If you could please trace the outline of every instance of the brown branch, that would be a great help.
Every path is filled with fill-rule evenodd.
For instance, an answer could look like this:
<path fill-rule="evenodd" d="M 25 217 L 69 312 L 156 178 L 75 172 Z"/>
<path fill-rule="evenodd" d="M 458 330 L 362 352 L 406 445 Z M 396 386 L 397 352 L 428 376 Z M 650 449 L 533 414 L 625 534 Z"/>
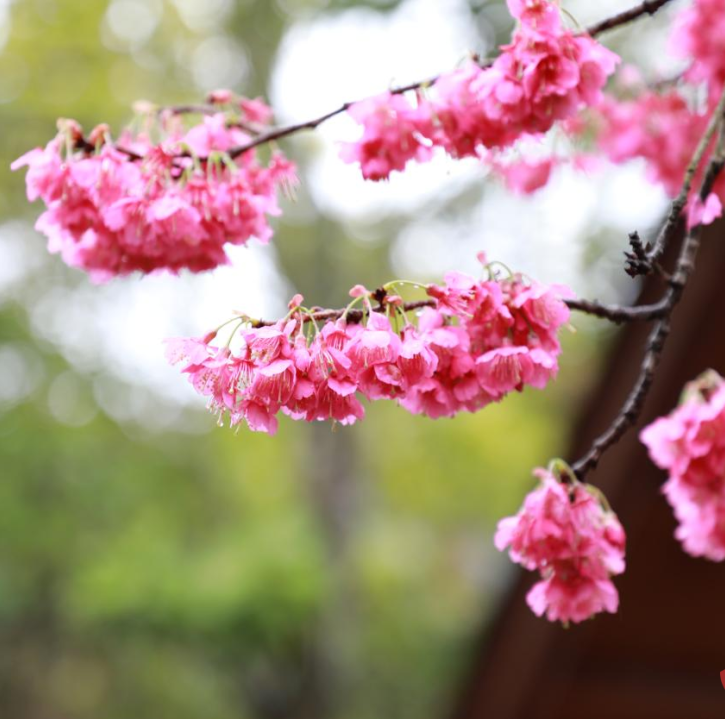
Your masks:
<path fill-rule="evenodd" d="M 586 454 L 571 466 L 573 470 L 581 480 L 591 470 L 595 468 L 606 450 L 618 442 L 628 429 L 636 423 L 648 394 L 661 358 L 665 343 L 671 331 L 672 314 L 680 299 L 693 270 L 696 256 L 700 243 L 701 225 L 687 231 L 681 248 L 673 275 L 669 281 L 669 286 L 662 300 L 657 304 L 662 307 L 662 315 L 653 328 L 648 339 L 639 374 L 633 387 L 620 410 L 607 430 L 596 439 Z M 699 193 L 701 201 L 705 200 L 712 190 L 715 181 L 725 166 L 725 132 L 722 127 L 717 150 L 707 166 Z M 722 123 L 725 104 L 725 91 L 714 116 Z"/>

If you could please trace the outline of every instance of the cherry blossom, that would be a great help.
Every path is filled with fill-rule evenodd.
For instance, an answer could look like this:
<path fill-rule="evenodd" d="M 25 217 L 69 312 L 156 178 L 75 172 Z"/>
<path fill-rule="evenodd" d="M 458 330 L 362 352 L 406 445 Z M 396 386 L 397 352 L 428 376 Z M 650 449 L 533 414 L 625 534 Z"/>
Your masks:
<path fill-rule="evenodd" d="M 562 299 L 571 295 L 567 288 L 526 282 L 519 276 L 478 280 L 458 272 L 447 273 L 442 285 L 429 285 L 426 289 L 430 299 L 413 323 L 400 297 L 387 289 L 382 289 L 383 305 L 374 309 L 371 300 L 382 296 L 357 284 L 350 292 L 354 304 L 361 301 L 365 309 L 352 319 L 344 312 L 336 313 L 320 328 L 310 322 L 310 311 L 301 306 L 302 296 L 293 297 L 287 318 L 269 326 L 258 327 L 241 317 L 225 348 L 213 344 L 217 333 L 210 333 L 203 339 L 168 339 L 167 355 L 170 362 L 181 365 L 197 392 L 209 398 L 209 408 L 233 425 L 245 420 L 252 431 L 276 432 L 279 411 L 299 421 L 330 420 L 350 425 L 365 415 L 359 397 L 369 400 L 392 399 L 414 414 L 424 414 L 432 418 L 451 417 L 462 411 L 473 412 L 527 386 L 542 389 L 557 375 L 560 350 L 558 332 L 569 319 L 569 311 Z M 242 346 L 230 351 L 232 340 Z"/>
<path fill-rule="evenodd" d="M 393 170 L 403 170 L 408 162 L 413 159 L 422 162 L 430 159 L 432 152 L 430 141 L 426 139 L 426 135 L 430 135 L 430 112 L 423 103 L 414 108 L 405 96 L 386 93 L 352 105 L 349 112 L 354 119 L 364 125 L 364 134 L 358 142 L 342 144 L 341 157 L 345 162 L 359 162 L 364 179 L 374 180 L 387 179 Z"/>
<path fill-rule="evenodd" d="M 264 244 L 272 235 L 268 217 L 279 214 L 276 191 L 295 182 L 294 167 L 281 153 L 274 153 L 268 163 L 261 163 L 252 149 L 232 159 L 226 151 L 250 141 L 251 137 L 233 118 L 256 123 L 269 120 L 269 110 L 258 100 L 239 100 L 234 113 L 221 111 L 202 117 L 200 122 L 186 130 L 177 116 L 147 111 L 147 118 L 164 136 L 160 143 L 151 142 L 147 133 L 125 131 L 114 147 L 106 128 L 89 134 L 98 141 L 94 150 L 83 143 L 80 126 L 70 120 L 61 123 L 59 135 L 44 148 L 33 149 L 14 162 L 11 169 L 28 168 L 26 180 L 28 200 L 41 199 L 46 206 L 35 227 L 47 236 L 49 251 L 59 253 L 68 265 L 86 270 L 96 282 L 138 271 L 145 273 L 157 270 L 201 272 L 226 263 L 226 244 L 244 245 L 253 237 Z M 225 91 L 211 100 L 229 102 L 234 98 Z"/>

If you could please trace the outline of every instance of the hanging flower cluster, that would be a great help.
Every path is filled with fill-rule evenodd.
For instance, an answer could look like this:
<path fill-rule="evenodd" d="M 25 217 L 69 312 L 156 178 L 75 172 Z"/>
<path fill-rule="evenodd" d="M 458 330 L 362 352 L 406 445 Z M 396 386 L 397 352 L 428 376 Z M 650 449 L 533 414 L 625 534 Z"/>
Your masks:
<path fill-rule="evenodd" d="M 272 325 L 259 327 L 239 317 L 236 332 L 242 344 L 238 350 L 212 345 L 216 332 L 202 339 L 167 339 L 169 361 L 180 364 L 196 390 L 209 398 L 209 407 L 222 418 L 227 415 L 232 426 L 244 420 L 253 431 L 276 432 L 279 411 L 297 420 L 333 420 L 344 425 L 353 423 L 365 415 L 359 396 L 369 400 L 392 399 L 414 414 L 448 418 L 463 410 L 473 412 L 527 385 L 541 389 L 557 374 L 560 348 L 557 332 L 568 319 L 570 311 L 561 298 L 570 294 L 566 287 L 525 283 L 520 276 L 480 281 L 459 273 L 447 273 L 444 284 L 427 286 L 429 298 L 415 323 L 411 322 L 399 297 L 388 292 L 397 282 L 371 294 L 359 285 L 350 292 L 354 299 L 346 311 L 321 313 L 332 317 L 319 329 L 314 313 L 300 306 L 300 295 L 292 301 L 289 316 Z M 377 310 L 372 307 L 372 297 L 381 303 Z M 362 301 L 364 310 L 351 309 Z"/>
<path fill-rule="evenodd" d="M 580 622 L 604 611 L 612 613 L 617 611 L 619 598 L 611 577 L 624 571 L 625 533 L 615 514 L 609 508 L 600 492 L 593 487 L 579 482 L 570 469 L 560 462 L 555 462 L 549 470 L 539 469 L 534 472 L 541 484 L 527 496 L 518 514 L 500 521 L 494 541 L 500 552 L 508 548 L 511 559 L 528 570 L 540 572 L 541 579 L 528 593 L 527 602 L 534 613 L 540 616 L 545 614 L 550 621 Z"/>
<path fill-rule="evenodd" d="M 348 162 L 359 162 L 364 178 L 374 180 L 386 179 L 392 170 L 402 170 L 409 160 L 425 161 L 431 158 L 433 147 L 441 147 L 453 157 L 486 156 L 486 150 L 508 148 L 525 135 L 539 135 L 551 129 L 555 122 L 573 117 L 581 109 L 599 103 L 607 77 L 613 73 L 619 58 L 587 35 L 574 33 L 563 28 L 556 3 L 549 0 L 508 0 L 509 10 L 520 23 L 511 43 L 501 48 L 501 54 L 486 68 L 472 62 L 462 69 L 440 76 L 433 85 L 430 100 L 419 94 L 415 106 L 403 95 L 384 94 L 351 107 L 350 114 L 364 129 L 360 141 L 342 146 L 342 158 Z"/>
<path fill-rule="evenodd" d="M 669 477 L 663 489 L 679 523 L 676 533 L 686 552 L 694 556 L 702 556 L 715 561 L 725 560 L 725 381 L 714 372 L 710 371 L 685 387 L 681 404 L 669 415 L 656 420 L 642 431 L 641 440 L 647 446 L 652 461 L 659 467 L 668 471 Z"/>
<path fill-rule="evenodd" d="M 49 251 L 59 253 L 68 265 L 86 270 L 96 282 L 137 271 L 147 273 L 158 269 L 204 271 L 226 263 L 225 244 L 245 245 L 251 237 L 267 243 L 272 233 L 267 217 L 278 214 L 277 189 L 295 183 L 294 167 L 278 152 L 264 165 L 252 149 L 232 159 L 227 151 L 251 140 L 249 130 L 259 131 L 272 115 L 261 101 L 237 98 L 222 90 L 210 96 L 220 110 L 204 116 L 199 123 L 187 130 L 178 114 L 146 108 L 143 131 L 125 130 L 116 144 L 111 142 L 107 126 L 96 127 L 85 141 L 79 124 L 69 120 L 59 122 L 60 134 L 44 148 L 34 149 L 13 162 L 12 169 L 28 166 L 26 180 L 28 200 L 42 199 L 47 208 L 37 221 L 36 228 L 47 236 Z M 163 135 L 160 141 L 151 140 L 154 133 Z"/>

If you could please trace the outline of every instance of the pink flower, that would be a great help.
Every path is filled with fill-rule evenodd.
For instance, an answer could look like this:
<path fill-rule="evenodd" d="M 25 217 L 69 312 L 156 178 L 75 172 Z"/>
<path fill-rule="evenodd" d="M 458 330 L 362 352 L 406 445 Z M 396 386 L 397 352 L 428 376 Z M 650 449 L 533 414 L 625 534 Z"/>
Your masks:
<path fill-rule="evenodd" d="M 425 141 L 423 133 L 430 123 L 429 115 L 423 106 L 413 107 L 403 95 L 397 94 L 385 93 L 352 105 L 348 111 L 352 118 L 364 127 L 362 138 L 356 143 L 344 143 L 340 155 L 344 162 L 359 162 L 365 179 L 376 180 L 387 179 L 392 171 L 404 169 L 409 160 L 414 159 L 420 162 L 429 160 L 432 152 L 430 144 Z"/>
<path fill-rule="evenodd" d="M 209 93 L 207 97 L 207 101 L 211 104 L 228 104 L 233 100 L 234 94 L 231 90 L 225 89 L 217 89 Z"/>
<path fill-rule="evenodd" d="M 555 3 L 545 0 L 507 0 L 507 4 L 511 15 L 519 20 L 524 24 L 530 26 L 532 30 L 537 30 L 542 32 L 553 33 L 559 30 L 560 26 L 559 10 Z"/>
<path fill-rule="evenodd" d="M 364 417 L 364 409 L 355 395 L 358 386 L 350 380 L 341 380 L 331 377 L 319 386 L 317 393 L 315 409 L 307 414 L 307 421 L 318 420 L 334 420 L 343 425 L 349 425 Z"/>
<path fill-rule="evenodd" d="M 422 337 L 414 327 L 410 326 L 405 328 L 397 362 L 400 372 L 401 384 L 406 390 L 419 384 L 425 379 L 433 376 L 438 366 L 439 360 L 431 344 Z"/>
<path fill-rule="evenodd" d="M 615 515 L 601 504 L 587 485 L 580 484 L 567 468 L 561 471 L 561 477 L 550 471 L 538 470 L 534 473 L 541 479 L 540 485 L 527 496 L 518 515 L 500 520 L 494 542 L 499 551 L 507 549 L 512 560 L 527 569 L 540 571 L 542 579 L 528 594 L 527 601 L 534 612 L 541 617 L 545 612 L 549 621 L 580 622 L 602 611 L 617 612 L 618 594 L 609 577 L 622 573 L 625 567 L 624 558 L 625 534 Z"/>
<path fill-rule="evenodd" d="M 384 363 L 391 363 L 397 360 L 401 346 L 401 341 L 399 335 L 392 331 L 388 318 L 381 313 L 371 312 L 368 318 L 368 324 L 352 338 L 346 348 L 345 354 L 352 362 L 352 373 L 358 373 L 373 365 Z"/>
<path fill-rule="evenodd" d="M 485 391 L 496 397 L 500 397 L 514 390 L 521 391 L 526 384 L 540 389 L 544 388 L 550 379 L 554 377 L 558 368 L 556 359 L 541 349 L 535 349 L 531 350 L 525 347 L 509 347 L 499 348 L 489 351 L 477 358 L 476 363 L 478 380 Z"/>
<path fill-rule="evenodd" d="M 428 295 L 436 299 L 438 308 L 445 314 L 463 316 L 472 316 L 475 307 L 479 302 L 480 285 L 471 276 L 455 271 L 445 273 L 443 286 L 431 284 L 426 289 Z"/>
<path fill-rule="evenodd" d="M 569 321 L 570 311 L 568 306 L 561 300 L 575 296 L 571 289 L 562 285 L 552 285 L 548 286 L 535 283 L 528 285 L 515 281 L 509 284 L 511 313 L 514 318 L 514 334 L 520 341 L 528 346 L 539 346 L 556 356 L 560 350 L 558 331 Z"/>
<path fill-rule="evenodd" d="M 276 359 L 269 363 L 258 367 L 253 381 L 249 388 L 249 394 L 254 396 L 258 402 L 269 407 L 279 407 L 287 403 L 291 398 L 294 392 L 296 376 L 296 372 L 293 362 L 288 359 Z"/>
<path fill-rule="evenodd" d="M 263 125 L 267 125 L 271 122 L 273 114 L 272 109 L 260 98 L 251 99 L 241 98 L 239 102 L 242 111 L 249 121 Z"/>
<path fill-rule="evenodd" d="M 618 591 L 610 579 L 593 579 L 581 573 L 574 564 L 567 566 L 563 563 L 557 566 L 550 576 L 534 585 L 528 593 L 526 599 L 528 605 L 537 616 L 545 615 L 549 621 L 571 622 L 578 623 L 602 612 L 616 613 L 619 603 Z"/>

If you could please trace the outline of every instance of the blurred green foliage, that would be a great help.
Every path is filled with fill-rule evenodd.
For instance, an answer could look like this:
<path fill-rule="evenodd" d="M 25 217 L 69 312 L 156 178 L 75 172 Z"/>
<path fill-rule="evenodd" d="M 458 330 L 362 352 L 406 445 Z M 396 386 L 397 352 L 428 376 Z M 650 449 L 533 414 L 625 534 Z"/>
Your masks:
<path fill-rule="evenodd" d="M 505 561 L 492 550 L 491 537 L 497 518 L 516 509 L 534 467 L 562 450 L 571 410 L 592 376 L 591 346 L 586 334 L 565 338 L 569 349 L 560 384 L 550 393 L 518 396 L 478 414 L 432 422 L 379 402 L 361 425 L 336 431 L 284 421 L 277 438 L 215 429 L 211 416 L 196 418 L 207 430 L 190 434 L 181 427 L 162 432 L 112 420 L 95 404 L 95 381 L 121 383 L 113 376 L 81 371 L 29 330 L 34 288 L 87 282 L 79 273 L 63 271 L 55 257 L 28 280 L 28 290 L 0 299 L 0 362 L 20 361 L 19 379 L 0 399 L 0 714 L 13 719 L 244 719 L 248 718 L 423 719 L 441 716 L 454 690 L 472 640 L 500 592 Z M 0 152 L 0 217 L 33 217 L 24 200 L 22 177 L 6 171 L 11 159 L 51 137 L 56 116 L 74 116 L 87 127 L 104 120 L 117 128 L 137 96 L 160 102 L 198 100 L 188 59 L 206 38 L 232 37 L 252 61 L 236 90 L 264 94 L 279 39 L 297 18 L 362 4 L 349 1 L 210 2 L 210 18 L 195 0 L 140 2 L 155 23 L 143 45 L 109 30 L 109 3 L 83 0 L 15 0 L 2 27 L 10 32 L 0 55 L 3 143 Z M 322 216 L 305 225 L 280 224 L 277 239 L 282 270 L 317 303 L 335 303 L 356 281 L 373 284 L 390 275 L 386 243 L 363 245 L 346 240 L 339 226 Z M 58 377 L 72 377 L 73 402 L 91 410 L 64 423 L 48 407 Z M 371 0 L 381 12 L 396 4 Z M 123 11 L 132 0 L 114 0 Z M 40 238 L 29 251 L 43 252 Z"/>

